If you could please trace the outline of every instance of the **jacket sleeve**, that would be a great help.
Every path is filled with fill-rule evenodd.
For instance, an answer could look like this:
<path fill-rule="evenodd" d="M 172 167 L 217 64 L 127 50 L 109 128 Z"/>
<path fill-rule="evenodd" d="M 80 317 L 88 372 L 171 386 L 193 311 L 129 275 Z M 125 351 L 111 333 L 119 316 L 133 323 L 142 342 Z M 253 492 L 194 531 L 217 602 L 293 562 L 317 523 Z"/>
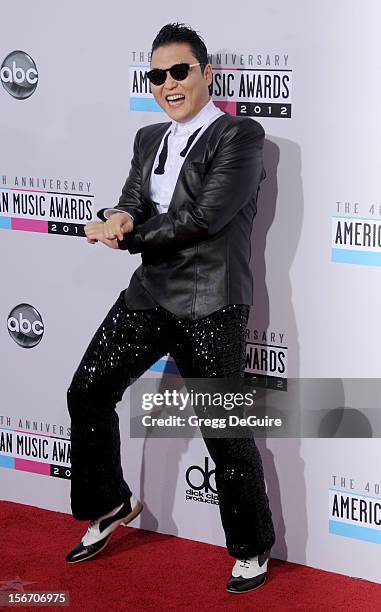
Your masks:
<path fill-rule="evenodd" d="M 106 220 L 110 218 L 112 215 L 113 214 L 117 212 L 126 212 L 125 210 L 115 207 L 111 209 L 102 209 L 103 216 Z M 125 213 L 128 214 L 134 221 L 134 218 L 129 212 Z"/>
<path fill-rule="evenodd" d="M 135 227 L 133 232 L 125 235 L 122 241 L 118 241 L 119 248 L 129 250 L 131 254 L 140 252 L 153 255 L 156 250 L 157 255 L 162 251 L 184 248 L 218 233 L 257 193 L 263 174 L 263 164 L 262 155 L 265 133 L 260 124 L 248 118 L 237 123 L 222 137 L 204 180 L 200 194 L 196 199 L 190 195 L 185 195 L 180 205 L 166 213 L 157 215 Z"/>
<path fill-rule="evenodd" d="M 118 203 L 114 208 L 121 212 L 126 212 L 131 216 L 135 224 L 141 224 L 152 215 L 152 209 L 147 202 L 143 199 L 141 187 L 142 185 L 142 166 L 140 158 L 140 145 L 141 129 L 139 129 L 135 137 L 130 171 L 122 190 Z M 106 211 L 110 210 L 108 206 L 97 212 L 97 216 L 104 221 L 110 216 L 105 214 Z"/>

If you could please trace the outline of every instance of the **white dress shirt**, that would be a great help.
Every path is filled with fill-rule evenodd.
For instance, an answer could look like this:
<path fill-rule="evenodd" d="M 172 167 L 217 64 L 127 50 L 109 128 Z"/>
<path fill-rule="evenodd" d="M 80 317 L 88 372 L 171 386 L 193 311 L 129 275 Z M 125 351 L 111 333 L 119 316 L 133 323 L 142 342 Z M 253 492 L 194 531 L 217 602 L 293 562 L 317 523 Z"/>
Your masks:
<path fill-rule="evenodd" d="M 158 212 L 163 213 L 167 212 L 178 178 L 181 168 L 189 152 L 206 129 L 210 125 L 219 117 L 224 114 L 220 109 L 216 107 L 211 99 L 208 103 L 201 109 L 197 115 L 188 121 L 182 122 L 172 121 L 168 129 L 164 134 L 156 155 L 151 173 L 149 190 L 151 200 L 157 204 Z M 159 162 L 159 157 L 163 147 L 165 138 L 168 133 L 168 153 L 163 174 L 155 174 L 154 171 L 157 167 Z M 198 128 L 201 128 L 197 135 L 188 149 L 184 157 L 179 154 L 186 146 L 189 138 Z M 112 208 L 104 211 L 104 215 L 107 219 L 112 214 L 119 211 L 124 212 L 122 209 Z"/>

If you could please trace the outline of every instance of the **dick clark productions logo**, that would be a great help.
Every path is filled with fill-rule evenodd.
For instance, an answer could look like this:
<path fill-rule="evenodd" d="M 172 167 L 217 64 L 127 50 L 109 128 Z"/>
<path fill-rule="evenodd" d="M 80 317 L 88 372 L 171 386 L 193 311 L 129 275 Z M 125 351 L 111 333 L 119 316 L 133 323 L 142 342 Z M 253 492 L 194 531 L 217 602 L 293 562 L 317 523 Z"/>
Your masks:
<path fill-rule="evenodd" d="M 199 491 L 204 490 L 206 493 L 210 491 L 217 493 L 215 486 L 215 481 L 213 486 L 211 482 L 211 477 L 215 475 L 215 469 L 209 470 L 209 464 L 208 457 L 205 457 L 204 469 L 197 465 L 193 465 L 188 468 L 186 472 L 186 481 L 189 487 L 195 490 Z M 192 472 L 201 473 L 201 479 L 198 475 L 192 474 Z"/>
<path fill-rule="evenodd" d="M 0 79 L 5 90 L 13 97 L 20 100 L 29 98 L 33 94 L 36 89 L 38 81 L 38 74 L 35 62 L 28 54 L 20 50 L 16 50 L 7 55 L 2 64 L 0 70 Z"/>
<path fill-rule="evenodd" d="M 34 307 L 26 303 L 22 303 L 12 309 L 8 317 L 7 323 L 9 334 L 18 345 L 24 348 L 31 348 L 35 346 L 41 341 L 44 331 L 44 325 L 40 314 Z"/>

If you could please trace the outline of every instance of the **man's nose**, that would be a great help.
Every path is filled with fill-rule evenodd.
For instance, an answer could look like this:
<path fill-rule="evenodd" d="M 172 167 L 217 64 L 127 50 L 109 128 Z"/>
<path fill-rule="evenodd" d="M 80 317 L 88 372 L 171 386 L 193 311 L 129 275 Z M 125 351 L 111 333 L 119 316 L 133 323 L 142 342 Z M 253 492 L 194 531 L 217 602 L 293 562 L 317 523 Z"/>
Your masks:
<path fill-rule="evenodd" d="M 176 87 L 177 85 L 177 81 L 173 79 L 169 72 L 167 72 L 166 79 L 164 83 L 164 87 L 167 89 L 172 89 Z"/>

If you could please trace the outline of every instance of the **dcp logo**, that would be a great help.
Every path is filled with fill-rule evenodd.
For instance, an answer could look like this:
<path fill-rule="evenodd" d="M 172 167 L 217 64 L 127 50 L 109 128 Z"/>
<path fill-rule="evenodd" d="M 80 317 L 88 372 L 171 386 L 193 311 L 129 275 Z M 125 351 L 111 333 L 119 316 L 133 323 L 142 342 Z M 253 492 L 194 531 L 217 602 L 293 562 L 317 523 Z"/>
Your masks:
<path fill-rule="evenodd" d="M 41 316 L 37 310 L 31 305 L 23 303 L 13 308 L 8 317 L 7 323 L 9 334 L 18 345 L 24 348 L 31 348 L 35 346 L 41 341 L 44 331 L 44 327 Z"/>
<path fill-rule="evenodd" d="M 3 61 L 0 71 L 0 78 L 3 85 L 7 92 L 16 99 L 25 99 L 31 96 L 36 89 L 38 80 L 38 74 L 35 62 L 28 54 L 19 50 L 17 50 L 10 53 Z"/>
<path fill-rule="evenodd" d="M 209 470 L 209 464 L 208 457 L 205 457 L 205 469 L 197 465 L 193 465 L 188 468 L 186 472 L 186 482 L 192 489 L 200 491 L 203 490 L 206 492 L 212 491 L 213 493 L 217 493 L 214 481 L 214 486 L 212 486 L 211 481 L 211 476 L 215 474 L 215 469 Z M 201 475 L 201 479 L 199 475 L 192 474 L 192 472 L 199 472 Z"/>

